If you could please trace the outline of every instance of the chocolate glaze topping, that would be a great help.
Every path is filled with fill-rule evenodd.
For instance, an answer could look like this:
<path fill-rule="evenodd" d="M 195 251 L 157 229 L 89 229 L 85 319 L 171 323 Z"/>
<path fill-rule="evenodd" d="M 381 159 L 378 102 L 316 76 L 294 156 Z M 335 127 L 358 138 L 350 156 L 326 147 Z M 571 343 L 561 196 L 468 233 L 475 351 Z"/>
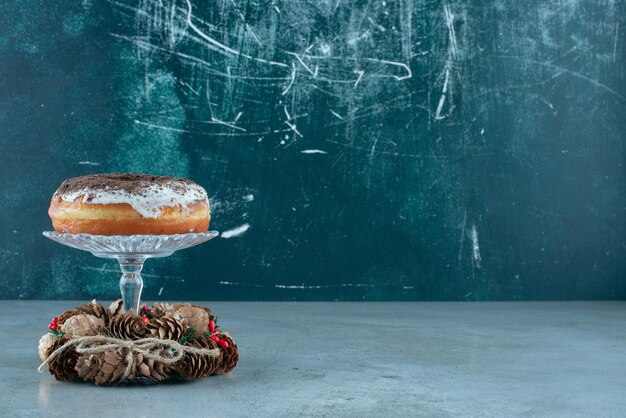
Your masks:
<path fill-rule="evenodd" d="M 146 174 L 126 173 L 110 173 L 106 174 L 99 174 L 89 175 L 71 178 L 64 181 L 54 194 L 62 195 L 87 189 L 95 191 L 102 191 L 111 189 L 122 190 L 132 194 L 142 195 L 146 187 L 150 185 L 168 184 L 170 188 L 177 190 L 183 193 L 189 189 L 185 185 L 195 185 L 196 183 L 185 178 L 175 178 L 167 176 L 158 176 Z"/>

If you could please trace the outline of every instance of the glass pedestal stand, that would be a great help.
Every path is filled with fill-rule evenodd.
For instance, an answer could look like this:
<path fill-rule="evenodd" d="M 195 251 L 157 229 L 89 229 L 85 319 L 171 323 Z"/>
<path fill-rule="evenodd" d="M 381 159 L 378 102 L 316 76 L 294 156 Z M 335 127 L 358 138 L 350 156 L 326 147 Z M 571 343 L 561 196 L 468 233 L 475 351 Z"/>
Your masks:
<path fill-rule="evenodd" d="M 141 301 L 141 294 L 143 287 L 143 281 L 140 274 L 145 260 L 149 258 L 166 257 L 179 250 L 191 247 L 205 242 L 219 235 L 218 231 L 209 231 L 205 233 L 198 233 L 167 235 L 152 235 L 106 236 L 100 235 L 59 233 L 54 231 L 46 231 L 42 234 L 52 240 L 64 245 L 77 249 L 91 252 L 95 256 L 103 258 L 112 258 L 118 260 L 122 273 L 120 280 L 120 290 L 126 311 L 138 314 Z"/>

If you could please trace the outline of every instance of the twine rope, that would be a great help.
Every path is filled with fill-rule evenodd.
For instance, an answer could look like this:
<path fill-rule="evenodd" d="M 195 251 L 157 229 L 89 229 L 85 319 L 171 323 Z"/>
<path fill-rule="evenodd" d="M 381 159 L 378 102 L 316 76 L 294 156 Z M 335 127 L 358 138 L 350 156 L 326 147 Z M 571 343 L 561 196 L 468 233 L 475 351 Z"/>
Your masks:
<path fill-rule="evenodd" d="M 126 378 L 135 374 L 137 365 L 135 358 L 135 354 L 141 354 L 143 357 L 169 365 L 173 364 L 181 359 L 187 353 L 192 353 L 207 356 L 214 358 L 219 356 L 220 352 L 219 348 L 209 349 L 183 345 L 176 341 L 157 338 L 145 338 L 138 340 L 127 340 L 99 335 L 95 336 L 84 336 L 72 339 L 56 349 L 37 369 L 41 373 L 48 364 L 66 350 L 74 346 L 76 351 L 81 354 L 88 354 L 99 353 L 120 348 L 124 348 L 126 352 L 125 358 L 127 366 L 123 377 Z M 155 353 L 155 350 L 164 347 L 168 347 L 172 349 L 171 355 L 163 355 Z M 227 333 L 221 333 L 227 335 Z"/>

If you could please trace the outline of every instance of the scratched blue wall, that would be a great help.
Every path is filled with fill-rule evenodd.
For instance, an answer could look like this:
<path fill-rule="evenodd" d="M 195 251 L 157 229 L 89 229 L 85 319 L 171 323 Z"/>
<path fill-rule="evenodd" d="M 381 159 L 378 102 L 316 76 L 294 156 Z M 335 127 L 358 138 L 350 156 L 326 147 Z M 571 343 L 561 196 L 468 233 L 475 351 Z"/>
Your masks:
<path fill-rule="evenodd" d="M 223 232 L 221 239 L 146 265 L 146 297 L 163 299 L 414 300 L 623 299 L 626 295 L 626 133 L 626 7 L 624 1 L 552 1 L 305 0 L 240 1 L 156 0 L 76 1 L 12 0 L 0 4 L 0 191 L 0 296 L 10 298 L 113 298 L 118 294 L 116 264 L 46 241 L 40 232 L 51 228 L 46 212 L 50 195 L 64 178 L 95 172 L 130 171 L 186 176 L 204 185 L 212 198 L 215 228 Z"/>

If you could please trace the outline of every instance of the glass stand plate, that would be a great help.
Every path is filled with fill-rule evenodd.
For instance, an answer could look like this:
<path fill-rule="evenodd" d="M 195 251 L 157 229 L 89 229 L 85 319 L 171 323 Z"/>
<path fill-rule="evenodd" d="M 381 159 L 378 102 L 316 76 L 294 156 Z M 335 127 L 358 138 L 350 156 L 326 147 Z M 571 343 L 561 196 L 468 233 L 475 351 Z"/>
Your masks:
<path fill-rule="evenodd" d="M 113 236 L 59 233 L 54 231 L 45 231 L 42 235 L 61 244 L 77 249 L 91 252 L 95 256 L 103 258 L 113 258 L 117 260 L 123 273 L 120 279 L 120 287 L 125 309 L 139 314 L 140 299 L 143 283 L 140 273 L 146 259 L 168 256 L 179 250 L 201 244 L 219 235 L 218 231 L 209 231 L 205 233 L 198 233 L 163 235 L 130 235 L 126 236 L 118 235 Z"/>

